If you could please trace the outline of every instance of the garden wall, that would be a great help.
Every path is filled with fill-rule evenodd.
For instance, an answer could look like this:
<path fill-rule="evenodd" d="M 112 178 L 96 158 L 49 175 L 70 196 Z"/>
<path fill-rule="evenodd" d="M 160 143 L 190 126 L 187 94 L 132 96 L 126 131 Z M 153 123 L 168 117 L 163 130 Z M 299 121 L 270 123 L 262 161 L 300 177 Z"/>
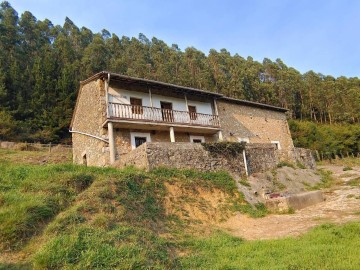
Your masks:
<path fill-rule="evenodd" d="M 121 157 L 121 160 L 117 161 L 113 166 L 120 168 L 131 165 L 140 168 L 150 170 L 159 167 L 169 167 L 181 169 L 195 169 L 201 171 L 217 171 L 224 170 L 241 175 L 245 175 L 245 165 L 242 151 L 236 155 L 232 155 L 221 153 L 212 153 L 206 150 L 201 144 L 189 143 L 173 143 L 159 142 L 155 143 L 151 142 L 142 145 L 128 154 Z M 273 144 L 248 144 L 245 148 L 246 157 L 249 160 L 247 170 L 252 173 L 265 171 L 276 167 L 278 160 L 275 152 L 275 148 Z"/>

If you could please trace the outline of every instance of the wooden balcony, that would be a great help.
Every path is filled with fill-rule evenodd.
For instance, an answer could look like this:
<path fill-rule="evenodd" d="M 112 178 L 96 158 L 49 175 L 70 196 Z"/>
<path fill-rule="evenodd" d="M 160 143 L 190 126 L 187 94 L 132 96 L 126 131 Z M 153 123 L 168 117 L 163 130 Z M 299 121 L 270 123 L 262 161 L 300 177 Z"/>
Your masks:
<path fill-rule="evenodd" d="M 163 109 L 151 107 L 132 105 L 113 103 L 110 102 L 108 106 L 110 119 L 123 120 L 138 122 L 168 123 L 169 124 L 196 126 L 216 128 L 220 127 L 219 119 L 217 115 L 213 115 L 198 113 L 190 113 L 186 111 L 179 111 L 167 109 Z"/>

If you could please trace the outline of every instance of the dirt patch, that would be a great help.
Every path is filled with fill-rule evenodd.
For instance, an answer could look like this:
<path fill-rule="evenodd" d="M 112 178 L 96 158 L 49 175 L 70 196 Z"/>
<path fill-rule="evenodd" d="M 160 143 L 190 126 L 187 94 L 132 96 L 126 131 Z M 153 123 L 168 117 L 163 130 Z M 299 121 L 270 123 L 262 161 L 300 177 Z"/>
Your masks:
<path fill-rule="evenodd" d="M 263 218 L 253 219 L 241 214 L 232 217 L 225 222 L 218 226 L 236 236 L 251 240 L 272 239 L 290 236 L 297 236 L 304 233 L 315 226 L 329 222 L 339 224 L 345 223 L 349 221 L 360 220 L 360 187 L 347 185 L 347 181 L 360 176 L 360 168 L 354 168 L 351 172 L 354 175 L 350 178 L 343 178 L 339 180 L 339 184 L 324 192 L 326 200 L 318 204 L 297 211 L 293 214 L 270 215 Z M 334 178 L 344 173 L 341 166 L 328 165 L 319 167 L 333 172 Z"/>
<path fill-rule="evenodd" d="M 178 183 L 171 184 L 165 183 L 167 194 L 164 199 L 165 212 L 167 216 L 175 215 L 184 220 L 194 220 L 202 222 L 212 223 L 213 224 L 222 220 L 230 215 L 230 211 L 227 208 L 229 204 L 230 196 L 217 189 L 208 190 L 200 187 L 190 188 L 182 186 Z"/>

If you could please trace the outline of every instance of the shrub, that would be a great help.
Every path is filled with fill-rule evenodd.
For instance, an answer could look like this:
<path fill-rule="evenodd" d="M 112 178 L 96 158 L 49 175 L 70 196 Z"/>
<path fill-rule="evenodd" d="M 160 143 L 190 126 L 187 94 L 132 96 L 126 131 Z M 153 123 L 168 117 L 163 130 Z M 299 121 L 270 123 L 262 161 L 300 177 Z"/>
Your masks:
<path fill-rule="evenodd" d="M 277 164 L 277 168 L 287 167 L 291 167 L 291 168 L 295 169 L 295 168 L 294 164 L 290 163 L 291 162 L 282 161 Z"/>

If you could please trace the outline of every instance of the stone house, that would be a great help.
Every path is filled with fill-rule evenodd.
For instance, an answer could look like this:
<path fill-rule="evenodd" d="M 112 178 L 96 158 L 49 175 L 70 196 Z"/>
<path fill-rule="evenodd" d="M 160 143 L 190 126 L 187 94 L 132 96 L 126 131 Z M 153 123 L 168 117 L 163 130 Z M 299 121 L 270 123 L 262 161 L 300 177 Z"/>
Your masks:
<path fill-rule="evenodd" d="M 188 143 L 227 141 L 246 142 L 250 144 L 263 144 L 270 145 L 275 149 L 280 160 L 294 160 L 294 148 L 287 121 L 286 109 L 269 105 L 226 97 L 217 93 L 150 80 L 135 78 L 103 71 L 81 82 L 70 128 L 72 135 L 74 163 L 96 166 L 106 166 L 123 159 L 136 148 L 145 143 Z"/>

